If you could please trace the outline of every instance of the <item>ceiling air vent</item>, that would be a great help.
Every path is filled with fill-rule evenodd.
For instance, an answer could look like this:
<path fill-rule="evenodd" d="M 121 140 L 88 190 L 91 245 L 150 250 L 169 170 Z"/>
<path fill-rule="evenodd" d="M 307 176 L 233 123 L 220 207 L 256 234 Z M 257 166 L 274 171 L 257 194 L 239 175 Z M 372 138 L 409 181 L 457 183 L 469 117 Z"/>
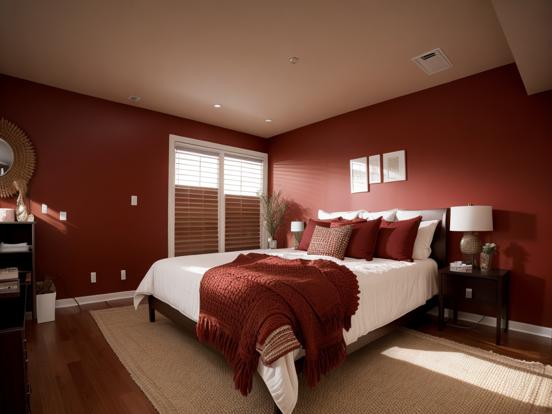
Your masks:
<path fill-rule="evenodd" d="M 412 58 L 412 61 L 416 63 L 426 74 L 430 75 L 449 69 L 452 65 L 444 53 L 439 47 L 435 49 L 418 56 Z"/>

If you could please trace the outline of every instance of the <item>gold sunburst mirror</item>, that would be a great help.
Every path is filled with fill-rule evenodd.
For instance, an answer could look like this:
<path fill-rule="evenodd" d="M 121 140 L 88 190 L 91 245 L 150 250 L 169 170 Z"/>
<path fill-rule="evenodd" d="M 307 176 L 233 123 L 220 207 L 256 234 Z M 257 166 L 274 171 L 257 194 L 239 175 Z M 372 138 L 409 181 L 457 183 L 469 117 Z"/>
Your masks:
<path fill-rule="evenodd" d="M 30 140 L 20 127 L 3 118 L 0 121 L 0 198 L 7 198 L 16 194 L 18 190 L 14 185 L 15 181 L 23 181 L 27 184 L 34 173 L 36 162 L 36 158 L 34 148 Z"/>

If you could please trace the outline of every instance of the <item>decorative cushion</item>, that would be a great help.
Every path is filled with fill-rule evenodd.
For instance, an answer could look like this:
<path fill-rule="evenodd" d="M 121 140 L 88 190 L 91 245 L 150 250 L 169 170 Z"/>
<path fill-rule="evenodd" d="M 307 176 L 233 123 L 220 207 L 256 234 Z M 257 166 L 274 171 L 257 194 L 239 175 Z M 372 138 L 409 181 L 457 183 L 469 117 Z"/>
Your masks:
<path fill-rule="evenodd" d="M 302 250 L 307 251 L 311 242 L 311 239 L 316 226 L 326 227 L 329 228 L 332 221 L 325 221 L 313 219 L 309 219 L 306 227 L 302 235 L 301 240 L 297 248 L 298 250 Z"/>
<path fill-rule="evenodd" d="M 430 257 L 432 251 L 431 246 L 436 228 L 440 221 L 441 220 L 429 220 L 420 222 L 418 229 L 416 238 L 414 244 L 412 256 L 413 259 L 418 260 L 426 259 Z"/>
<path fill-rule="evenodd" d="M 419 225 L 421 221 L 421 215 L 412 219 L 394 222 L 390 222 L 383 220 L 380 227 L 375 253 L 375 257 L 406 261 L 412 261 L 414 243 L 416 238 Z"/>
<path fill-rule="evenodd" d="M 320 226 L 316 226 L 307 253 L 310 255 L 318 255 L 331 256 L 340 259 L 344 259 L 346 250 L 351 236 L 352 226 L 343 226 L 345 227 L 329 228 Z"/>
<path fill-rule="evenodd" d="M 342 227 L 348 225 L 352 227 L 351 237 L 347 248 L 345 254 L 346 257 L 359 258 L 361 259 L 372 260 L 376 246 L 381 220 L 381 217 L 372 221 L 360 220 L 358 219 L 351 222 L 332 222 L 330 228 Z"/>
<path fill-rule="evenodd" d="M 370 220 L 374 220 L 381 217 L 384 221 L 385 220 L 389 222 L 392 222 L 397 220 L 396 215 L 397 209 L 393 209 L 389 210 L 372 212 L 366 211 L 362 211 L 359 213 L 359 217 L 365 219 Z"/>
<path fill-rule="evenodd" d="M 320 209 L 318 211 L 318 219 L 320 220 L 324 220 L 340 218 L 341 217 L 345 219 L 350 220 L 357 218 L 361 210 L 350 211 L 334 212 L 328 212 L 324 210 Z"/>

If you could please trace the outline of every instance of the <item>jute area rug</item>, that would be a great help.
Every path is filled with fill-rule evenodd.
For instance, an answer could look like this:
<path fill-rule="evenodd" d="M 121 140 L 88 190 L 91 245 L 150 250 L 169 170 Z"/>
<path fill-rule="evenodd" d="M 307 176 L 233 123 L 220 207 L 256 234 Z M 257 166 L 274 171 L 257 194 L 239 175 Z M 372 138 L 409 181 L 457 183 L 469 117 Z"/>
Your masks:
<path fill-rule="evenodd" d="M 309 389 L 301 378 L 299 400 L 294 414 L 319 413 L 425 413 L 552 413 L 552 367 L 538 363 L 520 361 L 414 331 L 402 329 L 350 355 L 342 366 L 332 372 L 314 389 Z M 157 323 L 148 323 L 147 307 L 143 306 L 137 311 L 130 307 L 113 308 L 91 312 L 104 336 L 132 377 L 160 413 L 273 413 L 273 402 L 260 377 L 256 376 L 252 392 L 246 399 L 233 388 L 232 373 L 221 355 L 197 342 L 194 337 L 158 314 Z"/>

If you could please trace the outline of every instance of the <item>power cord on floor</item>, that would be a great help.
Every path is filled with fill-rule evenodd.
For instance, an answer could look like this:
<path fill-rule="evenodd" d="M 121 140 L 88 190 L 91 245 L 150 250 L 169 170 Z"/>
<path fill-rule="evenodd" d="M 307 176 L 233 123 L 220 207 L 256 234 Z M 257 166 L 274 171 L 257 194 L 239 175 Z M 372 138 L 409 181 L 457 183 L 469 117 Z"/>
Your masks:
<path fill-rule="evenodd" d="M 457 323 L 451 322 L 450 323 L 451 319 L 449 318 L 448 318 L 445 320 L 448 326 L 449 326 L 462 329 L 472 329 L 476 327 L 484 320 L 486 316 L 482 316 L 480 320 L 476 322 L 474 322 L 469 325 L 461 325 Z"/>

